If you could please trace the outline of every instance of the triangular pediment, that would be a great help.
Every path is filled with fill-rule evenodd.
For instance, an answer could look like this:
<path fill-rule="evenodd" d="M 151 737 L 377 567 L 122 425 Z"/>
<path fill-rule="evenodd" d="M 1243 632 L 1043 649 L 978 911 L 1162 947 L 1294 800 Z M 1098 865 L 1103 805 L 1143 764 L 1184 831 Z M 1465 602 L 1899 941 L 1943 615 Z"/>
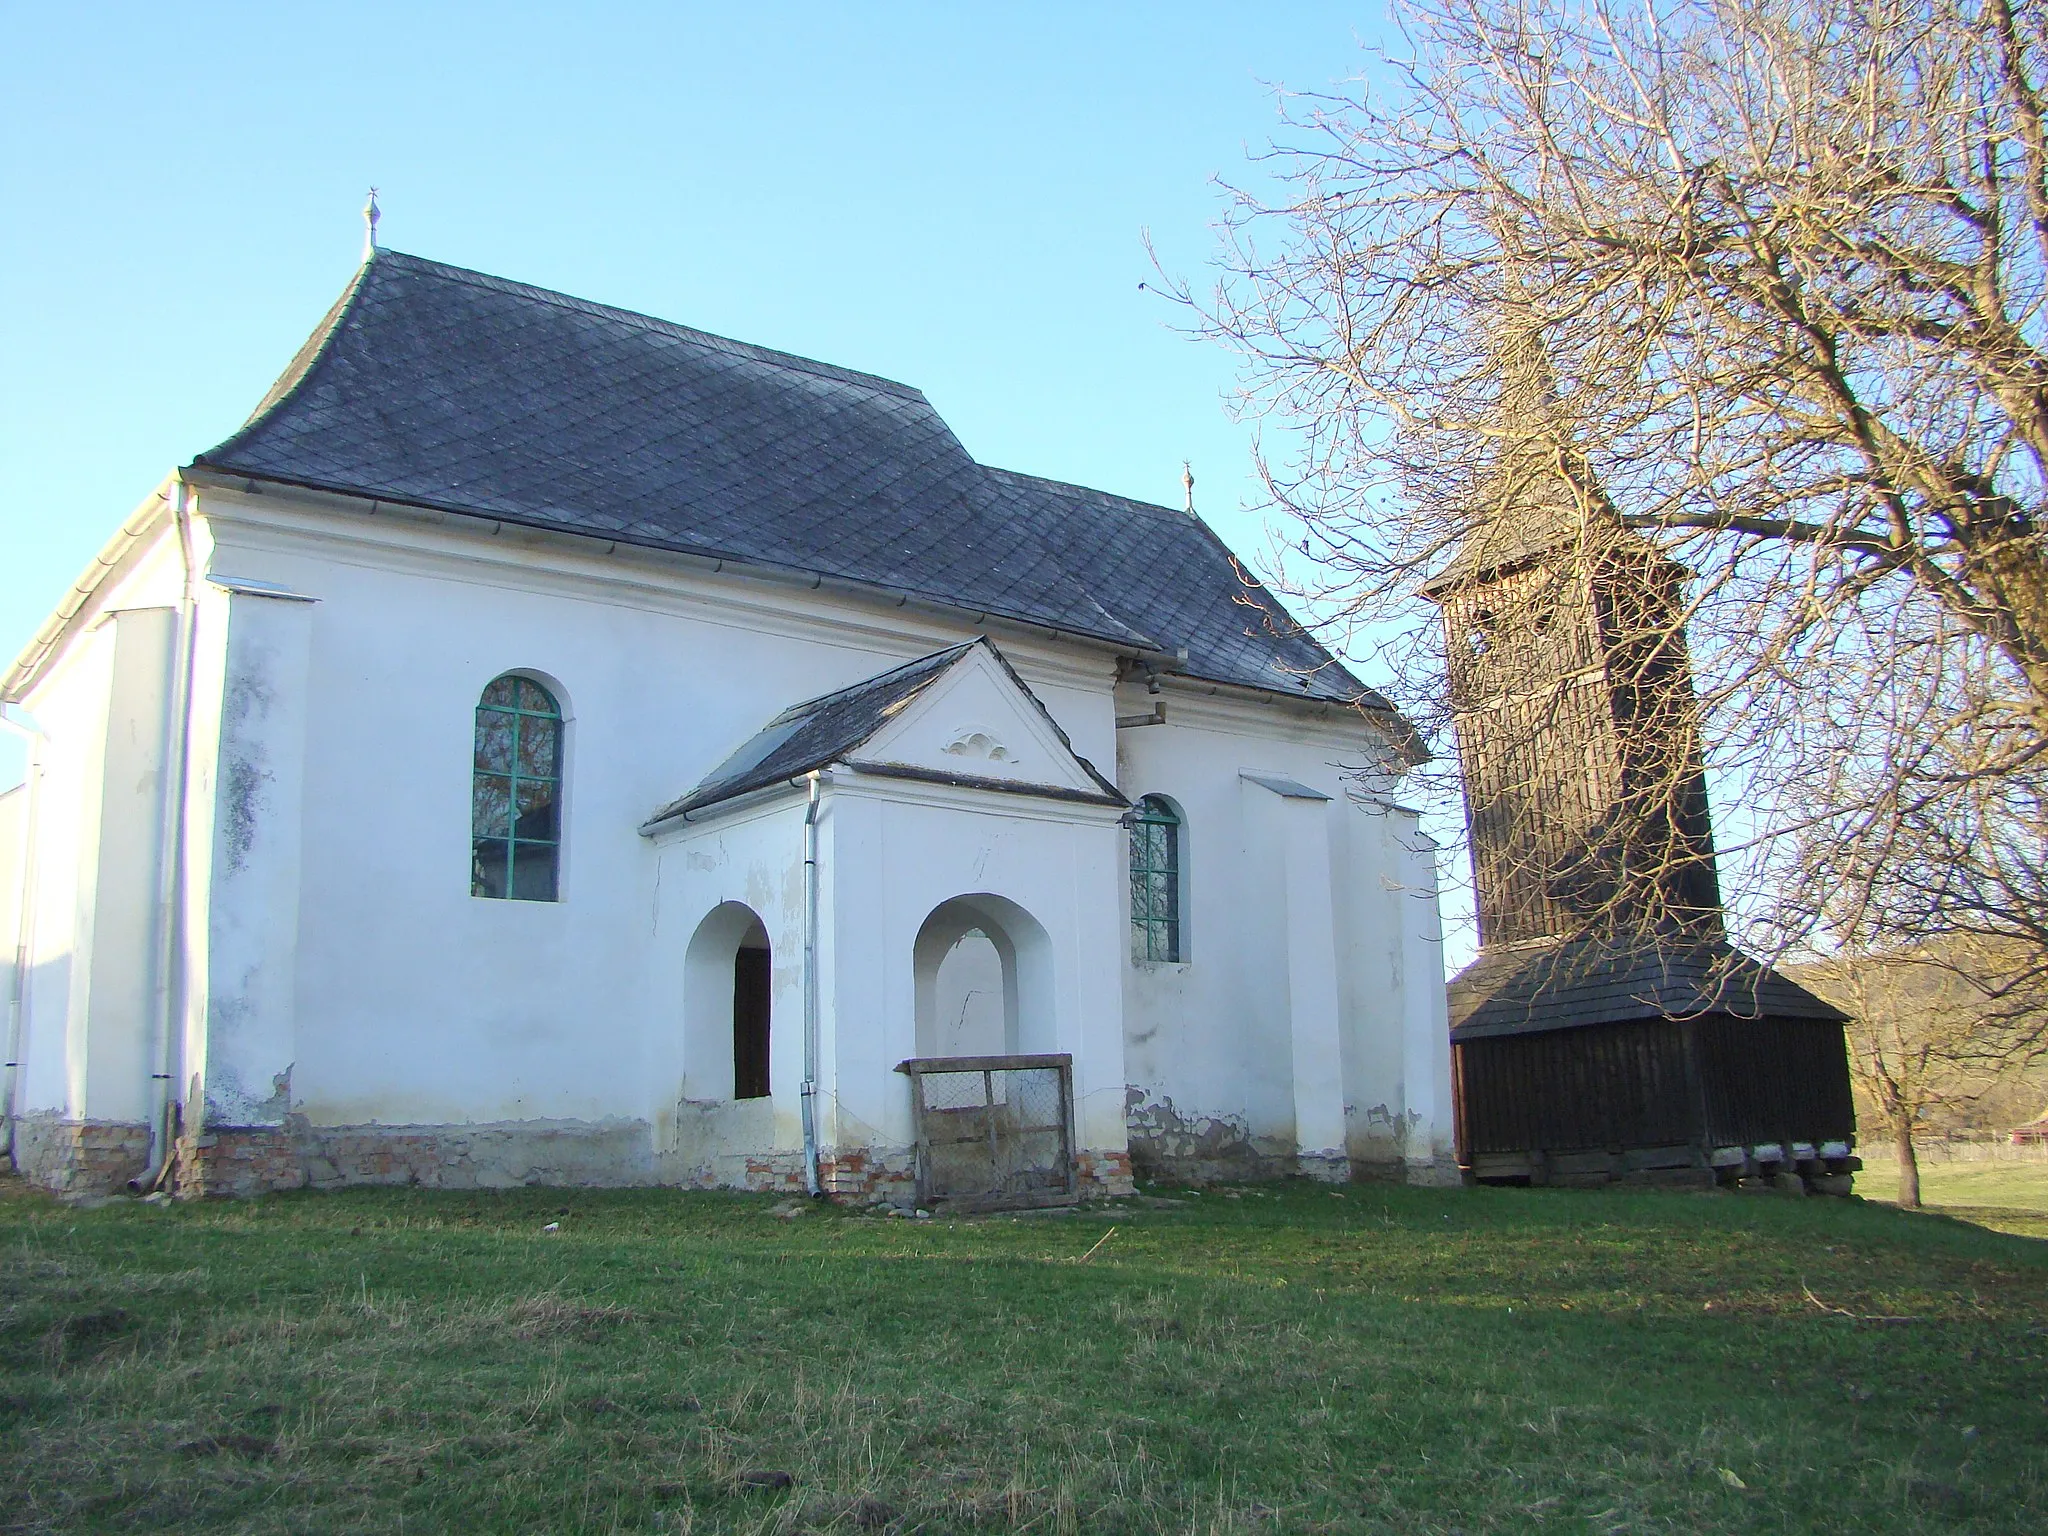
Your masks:
<path fill-rule="evenodd" d="M 681 797 L 655 812 L 643 831 L 835 764 L 916 778 L 1125 805 L 1114 785 L 1074 752 L 1069 739 L 991 641 L 984 637 L 924 657 L 784 710 Z"/>
<path fill-rule="evenodd" d="M 846 757 L 853 766 L 876 764 L 938 777 L 993 782 L 1021 787 L 1046 787 L 1094 796 L 1116 791 L 1074 749 L 1042 704 L 985 638 L 971 646 Z"/>

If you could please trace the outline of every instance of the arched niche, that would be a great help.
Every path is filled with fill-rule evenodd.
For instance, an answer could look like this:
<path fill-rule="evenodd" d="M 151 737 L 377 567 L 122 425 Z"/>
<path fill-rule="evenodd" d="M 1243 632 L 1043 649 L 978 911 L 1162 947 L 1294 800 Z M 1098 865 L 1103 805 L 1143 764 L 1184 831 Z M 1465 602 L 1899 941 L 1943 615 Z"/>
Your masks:
<path fill-rule="evenodd" d="M 744 903 L 726 902 L 713 909 L 701 920 L 686 949 L 684 973 L 684 1098 L 701 1102 L 766 1097 L 774 1085 L 769 1078 L 769 1044 L 774 1023 L 770 1004 L 771 946 L 763 919 Z"/>
<path fill-rule="evenodd" d="M 913 948 L 917 1057 L 940 1057 L 1051 1052 L 1056 1049 L 1052 946 L 1044 927 L 1017 903 L 988 893 L 957 896 L 935 907 L 923 923 Z"/>

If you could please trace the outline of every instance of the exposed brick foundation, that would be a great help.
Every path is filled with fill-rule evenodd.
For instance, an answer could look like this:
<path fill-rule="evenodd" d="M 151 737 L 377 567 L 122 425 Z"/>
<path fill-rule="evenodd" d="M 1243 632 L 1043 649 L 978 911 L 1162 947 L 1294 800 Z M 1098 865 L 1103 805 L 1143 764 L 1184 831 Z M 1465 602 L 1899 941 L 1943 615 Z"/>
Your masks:
<path fill-rule="evenodd" d="M 242 1198 L 299 1188 L 330 1189 L 356 1185 L 413 1185 L 430 1188 L 605 1187 L 663 1184 L 799 1194 L 805 1189 L 803 1156 L 795 1151 L 732 1156 L 686 1171 L 660 1164 L 650 1153 L 648 1127 L 638 1122 L 594 1126 L 545 1122 L 466 1126 L 315 1126 L 295 1114 L 276 1127 L 211 1126 L 176 1140 L 170 1186 L 180 1198 Z M 26 1177 L 61 1194 L 116 1193 L 146 1167 L 149 1137 L 144 1125 L 64 1121 L 46 1116 L 25 1118 L 16 1127 L 17 1166 Z M 819 1161 L 822 1192 L 840 1202 L 912 1204 L 917 1194 L 913 1151 L 855 1148 L 824 1152 Z M 1080 1196 L 1089 1199 L 1129 1194 L 1134 1186 L 1128 1151 L 1081 1151 L 1076 1160 Z"/>
<path fill-rule="evenodd" d="M 848 1203 L 871 1203 L 880 1198 L 896 1204 L 908 1204 L 915 1200 L 916 1186 L 914 1155 L 908 1152 L 889 1154 L 858 1149 L 821 1154 L 819 1174 L 822 1190 L 835 1199 Z"/>
<path fill-rule="evenodd" d="M 1076 1158 L 1080 1198 L 1091 1199 L 1130 1194 L 1134 1192 L 1131 1154 L 1127 1151 L 1095 1151 L 1083 1150 Z"/>
<path fill-rule="evenodd" d="M 147 1125 L 124 1122 L 63 1120 L 53 1115 L 30 1115 L 13 1122 L 13 1148 L 16 1171 L 31 1182 L 62 1195 L 125 1193 L 126 1182 L 146 1171 L 150 1139 Z"/>
<path fill-rule="evenodd" d="M 752 1191 L 802 1193 L 807 1189 L 801 1154 L 767 1154 L 756 1157 L 751 1156 L 743 1159 L 744 1172 L 741 1187 Z"/>
<path fill-rule="evenodd" d="M 176 1143 L 174 1189 L 180 1199 L 210 1196 L 244 1197 L 302 1187 L 307 1181 L 297 1142 L 287 1127 L 209 1127 L 199 1133 L 181 1136 Z"/>

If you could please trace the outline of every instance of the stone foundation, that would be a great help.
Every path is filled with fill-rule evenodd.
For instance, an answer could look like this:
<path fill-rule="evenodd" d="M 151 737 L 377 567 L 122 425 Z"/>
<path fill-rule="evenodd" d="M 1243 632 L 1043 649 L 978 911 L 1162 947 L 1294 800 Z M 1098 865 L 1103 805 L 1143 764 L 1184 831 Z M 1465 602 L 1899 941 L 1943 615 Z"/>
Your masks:
<path fill-rule="evenodd" d="M 1403 1182 L 1411 1186 L 1439 1188 L 1460 1187 L 1464 1182 L 1464 1173 L 1452 1159 L 1418 1159 L 1406 1159 L 1400 1166 L 1400 1175 Z"/>
<path fill-rule="evenodd" d="M 1350 1182 L 1354 1177 L 1353 1163 L 1349 1156 L 1341 1152 L 1299 1153 L 1295 1160 L 1295 1172 L 1298 1176 L 1318 1182 L 1335 1184 Z"/>
<path fill-rule="evenodd" d="M 211 1126 L 175 1141 L 170 1186 L 180 1198 L 242 1198 L 286 1190 L 401 1185 L 453 1190 L 553 1187 L 670 1186 L 802 1194 L 806 1188 L 801 1151 L 725 1155 L 684 1169 L 653 1154 L 646 1123 L 505 1122 L 481 1125 L 317 1126 L 294 1114 L 280 1126 Z M 15 1127 L 16 1167 L 31 1181 L 62 1194 L 117 1193 L 146 1168 L 149 1138 L 145 1125 L 65 1121 L 44 1116 L 23 1118 Z M 823 1152 L 818 1170 L 823 1194 L 848 1204 L 915 1202 L 915 1153 L 858 1148 Z M 1124 1150 L 1082 1151 L 1076 1158 L 1080 1197 L 1088 1200 L 1132 1193 L 1133 1157 Z"/>
<path fill-rule="evenodd" d="M 125 1193 L 127 1182 L 147 1170 L 150 1134 L 146 1124 L 103 1121 L 71 1121 L 49 1114 L 24 1116 L 12 1122 L 14 1169 L 30 1182 L 62 1195 Z"/>
<path fill-rule="evenodd" d="M 182 1136 L 176 1146 L 175 1189 L 181 1198 L 244 1197 L 292 1189 L 406 1185 L 455 1190 L 525 1187 L 615 1187 L 656 1183 L 644 1124 L 636 1122 L 595 1126 L 550 1122 L 423 1126 L 314 1126 L 300 1116 L 289 1116 L 281 1127 L 208 1127 L 199 1134 Z"/>
<path fill-rule="evenodd" d="M 496 1122 L 472 1125 L 388 1126 L 378 1125 L 314 1126 L 295 1116 L 287 1120 L 310 1187 L 322 1189 L 354 1185 L 403 1185 L 458 1190 L 544 1187 L 613 1187 L 659 1183 L 645 1122 L 627 1121 L 592 1124 L 560 1121 Z"/>
<path fill-rule="evenodd" d="M 1350 1149 L 1303 1153 L 1285 1138 L 1254 1135 L 1239 1117 L 1181 1113 L 1169 1098 L 1151 1099 L 1136 1087 L 1127 1091 L 1126 1118 L 1129 1129 L 1129 1167 L 1143 1179 L 1195 1186 L 1273 1181 L 1297 1176 L 1327 1183 L 1362 1182 L 1459 1183 L 1462 1177 L 1454 1165 L 1446 1178 L 1431 1160 L 1403 1161 L 1399 1142 L 1389 1135 L 1361 1138 Z M 1380 1155 L 1359 1157 L 1359 1145 Z"/>

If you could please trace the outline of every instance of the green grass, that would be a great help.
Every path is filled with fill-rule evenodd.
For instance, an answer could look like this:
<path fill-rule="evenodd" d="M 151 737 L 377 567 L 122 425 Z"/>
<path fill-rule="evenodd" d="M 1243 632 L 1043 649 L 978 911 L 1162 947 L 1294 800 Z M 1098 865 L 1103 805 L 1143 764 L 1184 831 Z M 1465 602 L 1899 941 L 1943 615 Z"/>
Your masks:
<path fill-rule="evenodd" d="M 2022 1531 L 2048 1520 L 2048 1244 L 1865 1202 L 1730 1196 L 1298 1187 L 1070 1215 L 915 1222 L 819 1210 L 779 1220 L 769 1199 L 669 1192 L 454 1194 L 364 1191 L 229 1204 L 70 1210 L 16 1188 L 0 1200 L 0 1528 L 12 1531 L 586 1532 L 871 1530 L 981 1532 Z"/>
<path fill-rule="evenodd" d="M 1920 1162 L 1922 1204 L 1928 1209 L 2007 1233 L 2048 1239 L 2048 1160 L 1947 1161 L 1928 1158 Z M 1857 1179 L 1858 1190 L 1870 1199 L 1894 1200 L 1897 1187 L 1897 1161 L 1865 1151 L 1866 1169 Z"/>

